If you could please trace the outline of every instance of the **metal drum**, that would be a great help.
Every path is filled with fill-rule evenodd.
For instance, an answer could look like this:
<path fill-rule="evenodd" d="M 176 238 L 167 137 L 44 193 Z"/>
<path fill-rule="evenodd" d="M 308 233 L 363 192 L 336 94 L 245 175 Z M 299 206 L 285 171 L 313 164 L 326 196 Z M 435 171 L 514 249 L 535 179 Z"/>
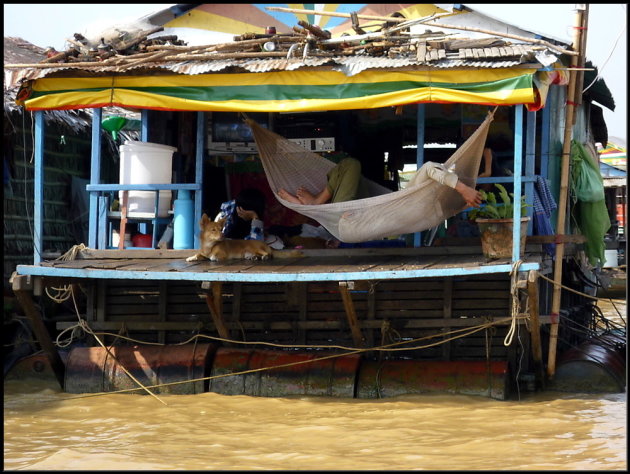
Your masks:
<path fill-rule="evenodd" d="M 357 398 L 381 398 L 409 394 L 434 393 L 448 393 L 485 396 L 502 400 L 507 398 L 508 366 L 507 361 L 430 361 L 408 360 L 389 360 L 380 362 L 374 361 L 364 361 L 361 366 L 357 384 Z"/>
<path fill-rule="evenodd" d="M 220 376 L 209 381 L 209 391 L 229 395 L 244 395 L 277 397 L 295 395 L 325 396 L 354 398 L 356 376 L 360 361 L 360 355 L 345 355 L 322 360 L 316 360 L 331 354 L 319 352 L 315 353 L 253 350 L 244 349 L 221 348 L 216 351 L 211 376 Z M 253 371 L 240 375 L 224 375 L 243 371 Z M 267 370 L 255 370 L 277 366 L 283 367 Z"/>
<path fill-rule="evenodd" d="M 619 393 L 625 391 L 626 381 L 626 342 L 624 336 L 613 333 L 607 333 L 594 337 L 562 353 L 559 357 L 555 374 L 548 388 L 553 390 L 575 392 L 598 393 Z"/>
<path fill-rule="evenodd" d="M 103 347 L 79 347 L 72 349 L 67 359 L 65 382 L 65 391 L 72 393 L 107 392 L 135 388 L 139 385 L 124 372 L 123 367 L 137 379 L 145 387 L 207 377 L 216 347 L 211 344 L 187 344 L 178 345 L 155 346 L 151 345 L 119 346 L 108 347 L 114 357 L 111 357 Z M 202 393 L 206 391 L 207 379 L 193 382 L 174 384 L 149 389 L 154 393 L 187 394 Z M 140 389 L 132 393 L 147 394 L 145 390 Z"/>

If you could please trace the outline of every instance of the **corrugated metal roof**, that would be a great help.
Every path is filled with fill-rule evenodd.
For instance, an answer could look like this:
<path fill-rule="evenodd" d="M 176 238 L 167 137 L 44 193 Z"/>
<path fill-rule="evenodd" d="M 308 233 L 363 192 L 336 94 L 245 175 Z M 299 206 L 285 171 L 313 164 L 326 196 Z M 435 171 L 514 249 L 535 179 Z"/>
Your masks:
<path fill-rule="evenodd" d="M 306 67 L 318 67 L 328 65 L 350 77 L 368 69 L 426 66 L 442 69 L 465 67 L 490 68 L 510 68 L 528 62 L 536 65 L 537 61 L 533 51 L 526 48 L 519 48 L 519 50 L 504 51 L 498 53 L 503 60 L 491 59 L 474 50 L 460 50 L 459 55 L 448 54 L 443 50 L 433 51 L 439 58 L 420 60 L 412 56 L 395 58 L 370 56 L 366 55 L 323 57 L 314 56 L 303 58 L 258 58 L 207 60 L 192 60 L 158 63 L 145 63 L 132 66 L 110 65 L 95 65 L 88 68 L 74 66 L 70 63 L 49 68 L 37 68 L 13 70 L 5 70 L 5 81 L 15 84 L 24 80 L 42 78 L 54 73 L 66 72 L 77 69 L 86 70 L 95 73 L 119 73 L 145 71 L 149 74 L 151 70 L 160 69 L 179 74 L 192 75 L 219 72 L 234 68 L 254 73 L 288 70 L 295 70 Z M 546 50 L 544 59 L 548 64 L 557 61 L 558 55 Z M 514 59 L 506 59 L 515 55 Z"/>

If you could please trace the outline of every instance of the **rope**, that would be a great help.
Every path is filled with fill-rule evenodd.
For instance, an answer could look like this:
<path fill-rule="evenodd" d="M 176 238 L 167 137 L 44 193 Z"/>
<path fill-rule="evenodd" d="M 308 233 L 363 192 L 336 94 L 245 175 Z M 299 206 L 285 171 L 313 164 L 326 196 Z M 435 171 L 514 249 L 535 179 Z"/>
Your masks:
<path fill-rule="evenodd" d="M 510 327 L 504 339 L 504 346 L 510 346 L 512 342 L 516 329 L 516 321 L 520 308 L 520 304 L 518 294 L 517 279 L 518 281 L 518 270 L 523 260 L 519 260 L 514 262 L 510 273 L 511 279 L 511 293 L 512 297 L 511 314 L 511 322 Z"/>
<path fill-rule="evenodd" d="M 161 404 L 168 405 L 156 395 L 147 388 L 154 388 L 152 387 L 146 387 L 131 374 L 118 360 L 108 347 L 106 347 L 96 335 L 89 327 L 85 321 L 86 320 L 81 320 L 79 324 L 84 331 L 92 335 L 96 340 L 117 363 L 128 376 L 142 389 L 159 401 Z M 138 390 L 137 388 L 132 390 Z"/>
<path fill-rule="evenodd" d="M 56 291 L 57 293 L 53 295 L 49 290 L 49 287 L 45 287 L 45 291 L 49 298 L 51 298 L 54 302 L 59 304 L 69 299 L 72 295 L 72 284 L 69 284 L 62 287 L 50 287 L 50 289 Z M 57 261 L 66 261 L 75 260 L 78 253 L 83 250 L 87 248 L 84 244 L 79 244 L 74 246 L 64 254 L 54 260 Z"/>
<path fill-rule="evenodd" d="M 457 339 L 471 335 L 486 328 L 502 324 L 508 321 L 521 320 L 526 320 L 529 316 L 524 314 L 500 319 L 495 321 L 491 321 L 467 328 L 462 328 L 446 332 L 442 332 L 422 337 L 369 348 L 362 348 L 333 345 L 307 345 L 293 344 L 289 345 L 265 342 L 263 341 L 240 341 L 202 334 L 196 334 L 184 341 L 171 345 L 182 345 L 187 344 L 198 338 L 202 338 L 224 342 L 232 344 L 257 345 L 264 345 L 279 348 L 298 349 L 296 348 L 319 349 L 338 349 L 350 351 L 378 351 L 389 352 L 419 350 L 428 348 Z M 165 346 L 167 344 L 147 342 L 132 338 L 123 336 L 119 333 L 101 332 L 97 332 L 91 331 L 89 334 L 111 336 L 126 340 L 140 344 Z M 392 347 L 407 344 L 416 343 L 421 341 L 450 335 L 456 335 L 427 345 L 407 347 Z M 83 328 L 87 323 L 82 319 L 79 325 Z M 65 329 L 66 331 L 77 326 L 77 325 Z"/>
<path fill-rule="evenodd" d="M 184 341 L 173 345 L 184 345 L 202 338 L 235 344 L 260 345 L 283 348 L 339 349 L 349 351 L 343 354 L 335 354 L 307 361 L 300 361 L 286 364 L 200 378 L 149 386 L 144 386 L 136 379 L 121 365 L 121 369 L 141 387 L 112 392 L 92 394 L 87 396 L 94 396 L 135 391 L 143 389 L 161 402 L 167 405 L 148 389 L 186 383 L 209 380 L 234 375 L 243 375 L 256 372 L 287 367 L 365 352 L 374 351 L 388 352 L 417 350 L 429 348 L 471 335 L 479 331 L 510 321 L 510 327 L 504 341 L 504 346 L 509 346 L 512 342 L 517 326 L 517 320 L 528 320 L 529 316 L 520 314 L 520 305 L 517 285 L 518 269 L 523 261 L 519 260 L 513 264 L 510 274 L 511 278 L 511 285 L 512 305 L 510 317 L 492 321 L 468 328 L 463 328 L 413 339 L 383 344 L 386 338 L 393 340 L 393 334 L 400 339 L 400 334 L 390 326 L 389 321 L 384 321 L 382 328 L 382 342 L 381 346 L 369 348 L 358 348 L 335 345 L 288 345 L 272 343 L 261 341 L 239 341 L 200 334 L 196 334 Z M 122 331 L 117 334 L 103 332 L 95 333 L 88 325 L 86 321 L 81 319 L 71 287 L 68 294 L 73 298 L 76 313 L 79 319 L 78 324 L 67 328 L 59 334 L 55 343 L 62 348 L 70 344 L 75 335 L 75 330 L 79 328 L 95 337 L 98 343 L 120 364 L 110 351 L 100 340 L 97 335 L 110 335 L 140 344 L 153 345 L 166 345 L 161 343 L 146 342 L 121 335 Z M 81 244 L 75 247 L 58 259 L 74 259 L 79 251 L 86 247 Z M 409 347 L 394 347 L 414 343 L 442 336 L 441 341 Z M 71 329 L 71 336 L 64 346 L 60 340 L 60 336 Z M 558 284 L 563 288 L 585 296 L 592 297 Z M 556 285 L 554 281 L 540 274 L 538 275 Z M 443 338 L 449 335 L 454 337 Z"/>
<path fill-rule="evenodd" d="M 596 297 L 586 294 L 565 286 L 559 283 L 557 283 L 553 280 L 539 273 L 538 276 L 548 281 L 554 285 L 554 286 L 558 286 L 565 290 L 570 291 L 574 293 L 594 300 L 598 300 L 601 298 Z"/>
<path fill-rule="evenodd" d="M 435 346 L 443 342 L 436 343 L 414 348 L 392 349 L 391 346 L 417 341 L 426 338 L 419 338 L 411 341 L 398 342 L 379 347 L 371 348 L 358 348 L 342 354 L 333 354 L 305 361 L 299 361 L 267 367 L 246 370 L 242 371 L 192 379 L 153 385 L 142 387 L 144 390 L 187 383 L 192 383 L 209 380 L 208 381 L 229 376 L 244 375 L 258 372 L 283 368 L 310 363 L 375 350 L 409 350 Z M 472 334 L 493 325 L 508 321 L 511 318 L 504 318 L 495 322 L 482 324 L 473 328 L 470 332 L 450 339 L 445 340 L 445 342 Z M 70 398 L 75 399 L 114 394 L 115 393 L 123 393 L 132 392 L 142 389 L 140 388 L 131 388 L 129 389 L 122 389 L 117 391 L 96 393 L 83 396 Z M 430 337 L 442 336 L 444 334 L 440 333 Z M 527 316 L 522 316 L 518 319 L 525 319 Z"/>

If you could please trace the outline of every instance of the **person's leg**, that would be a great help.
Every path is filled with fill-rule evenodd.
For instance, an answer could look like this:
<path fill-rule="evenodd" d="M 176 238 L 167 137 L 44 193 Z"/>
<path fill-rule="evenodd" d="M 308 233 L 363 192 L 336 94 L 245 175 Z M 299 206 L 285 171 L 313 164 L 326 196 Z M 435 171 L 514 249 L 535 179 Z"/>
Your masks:
<path fill-rule="evenodd" d="M 297 189 L 296 196 L 302 204 L 310 204 L 308 205 L 317 204 L 323 204 L 329 201 L 331 197 L 330 192 L 326 186 L 324 189 L 316 195 L 314 195 L 304 188 L 301 187 Z"/>
<path fill-rule="evenodd" d="M 298 197 L 291 194 L 285 190 L 286 189 L 280 188 L 277 193 L 279 197 L 285 200 L 295 204 L 299 204 L 301 203 Z"/>
<path fill-rule="evenodd" d="M 331 196 L 331 202 L 342 202 L 356 199 L 361 178 L 361 165 L 360 161 L 354 158 L 345 158 L 334 168 L 328 173 L 328 183 L 327 187 L 328 191 Z"/>
<path fill-rule="evenodd" d="M 327 176 L 328 181 L 326 187 L 317 194 L 313 194 L 302 187 L 298 188 L 295 195 L 290 194 L 284 189 L 278 190 L 278 196 L 285 200 L 293 203 L 310 204 L 322 204 L 328 202 L 340 202 L 353 200 L 357 197 L 362 176 L 361 173 L 361 163 L 355 158 L 348 157 L 340 161 L 334 168 L 330 170 Z"/>

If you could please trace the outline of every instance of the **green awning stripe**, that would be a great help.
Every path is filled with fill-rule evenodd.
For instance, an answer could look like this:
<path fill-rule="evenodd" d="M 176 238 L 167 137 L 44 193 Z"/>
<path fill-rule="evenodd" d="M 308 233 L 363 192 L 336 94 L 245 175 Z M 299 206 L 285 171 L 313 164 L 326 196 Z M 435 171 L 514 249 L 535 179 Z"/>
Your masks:
<path fill-rule="evenodd" d="M 292 85 L 221 86 L 167 87 L 116 87 L 120 90 L 128 90 L 189 100 L 200 101 L 228 101 L 233 100 L 256 101 L 277 100 L 344 99 L 377 95 L 400 91 L 427 88 L 435 88 L 450 89 L 481 94 L 502 91 L 508 92 L 513 90 L 531 88 L 532 84 L 532 76 L 527 74 L 522 76 L 490 82 L 466 83 L 441 83 L 422 81 L 404 81 L 369 83 L 359 83 L 324 85 L 315 86 L 306 84 Z M 109 89 L 100 87 L 92 89 L 59 90 L 50 92 L 34 91 L 32 98 L 37 98 L 52 94 L 71 92 L 97 92 Z"/>

